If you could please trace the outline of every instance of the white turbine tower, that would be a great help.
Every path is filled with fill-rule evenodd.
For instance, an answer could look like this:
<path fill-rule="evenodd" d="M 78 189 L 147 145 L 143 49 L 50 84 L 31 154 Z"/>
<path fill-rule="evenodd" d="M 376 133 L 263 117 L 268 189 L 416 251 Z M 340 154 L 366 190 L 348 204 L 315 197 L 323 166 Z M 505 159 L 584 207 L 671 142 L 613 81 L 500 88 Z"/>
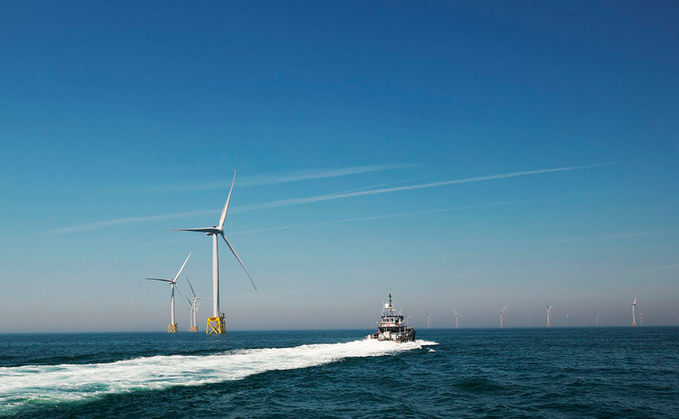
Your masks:
<path fill-rule="evenodd" d="M 569 323 L 568 321 L 569 317 L 569 313 L 568 311 L 565 318 L 566 322 L 566 326 L 568 327 Z"/>
<path fill-rule="evenodd" d="M 455 318 L 455 327 L 458 328 L 459 328 L 459 316 L 456 310 L 454 308 Z"/>
<path fill-rule="evenodd" d="M 427 327 L 429 330 L 430 326 L 430 319 L 432 315 L 431 314 L 427 314 Z"/>
<path fill-rule="evenodd" d="M 599 319 L 600 315 L 598 313 L 596 316 L 596 325 L 598 328 L 599 324 Z"/>
<path fill-rule="evenodd" d="M 549 306 L 546 304 L 545 303 L 547 315 L 547 327 L 551 327 L 551 310 L 553 306 Z"/>
<path fill-rule="evenodd" d="M 177 325 L 175 321 L 175 294 L 176 282 L 184 268 L 190 257 L 191 253 L 190 252 L 185 261 L 180 269 L 174 279 L 154 278 L 146 278 L 146 280 L 151 280 L 165 282 L 169 283 L 171 287 L 171 321 L 168 327 L 168 333 L 177 333 Z M 178 292 L 180 290 L 177 288 Z"/>
<path fill-rule="evenodd" d="M 635 327 L 637 326 L 636 319 L 636 311 L 637 299 L 636 294 L 634 300 L 631 304 L 632 308 L 632 322 L 631 326 Z"/>
<path fill-rule="evenodd" d="M 639 315 L 640 321 L 639 326 L 643 326 L 643 313 L 640 313 Z"/>
<path fill-rule="evenodd" d="M 210 227 L 201 228 L 179 229 L 172 231 L 185 231 L 206 233 L 208 236 L 212 236 L 213 246 L 213 310 L 212 317 L 208 317 L 206 332 L 208 334 L 221 334 L 225 332 L 224 315 L 220 310 L 219 299 L 219 273 L 218 250 L 218 238 L 221 236 L 243 268 L 255 289 L 257 289 L 253 280 L 234 248 L 230 243 L 224 233 L 224 225 L 232 193 L 236 178 L 236 172 L 234 169 L 234 176 L 228 196 L 219 221 L 219 225 Z"/>
<path fill-rule="evenodd" d="M 190 324 L 189 332 L 198 332 L 197 323 L 197 311 L 200 304 L 197 300 L 211 300 L 208 298 L 197 297 L 188 277 L 186 278 L 192 292 L 193 296 L 190 300 L 187 296 L 190 306 L 189 310 L 190 310 Z"/>
<path fill-rule="evenodd" d="M 508 304 L 506 304 L 502 310 L 500 312 L 500 328 L 503 328 L 503 314 L 505 309 L 507 308 Z"/>

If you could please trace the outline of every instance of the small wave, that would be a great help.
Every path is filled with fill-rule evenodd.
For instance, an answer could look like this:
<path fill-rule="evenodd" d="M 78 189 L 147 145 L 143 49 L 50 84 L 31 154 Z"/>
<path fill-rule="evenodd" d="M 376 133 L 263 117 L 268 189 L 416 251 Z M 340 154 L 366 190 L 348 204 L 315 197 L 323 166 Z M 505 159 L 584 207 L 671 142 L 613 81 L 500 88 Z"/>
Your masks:
<path fill-rule="evenodd" d="M 505 387 L 487 378 L 483 377 L 475 377 L 473 378 L 467 378 L 462 380 L 455 385 L 462 389 L 473 392 L 493 392 L 502 390 Z"/>
<path fill-rule="evenodd" d="M 305 345 L 287 348 L 270 348 L 241 350 L 211 355 L 182 355 L 146 357 L 107 363 L 84 364 L 36 365 L 0 368 L 0 413 L 5 413 L 23 405 L 44 402 L 75 401 L 107 394 L 144 390 L 162 389 L 173 386 L 196 386 L 211 383 L 242 379 L 248 376 L 274 370 L 289 370 L 317 366 L 348 358 L 390 355 L 437 344 L 436 342 L 420 341 L 398 344 L 393 342 L 370 340 L 361 340 L 345 343 Z"/>

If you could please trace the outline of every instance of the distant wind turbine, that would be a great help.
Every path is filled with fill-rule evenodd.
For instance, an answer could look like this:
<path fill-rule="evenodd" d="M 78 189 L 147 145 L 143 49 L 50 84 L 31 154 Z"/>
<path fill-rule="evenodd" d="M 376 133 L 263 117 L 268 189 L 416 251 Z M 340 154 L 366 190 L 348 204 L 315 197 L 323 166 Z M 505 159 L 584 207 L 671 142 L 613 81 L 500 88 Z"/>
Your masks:
<path fill-rule="evenodd" d="M 455 327 L 458 328 L 459 328 L 459 316 L 456 310 L 454 308 L 455 318 Z"/>
<path fill-rule="evenodd" d="M 430 328 L 430 319 L 432 315 L 433 314 L 427 314 L 427 328 Z"/>
<path fill-rule="evenodd" d="M 568 311 L 565 318 L 566 322 L 566 326 L 568 327 L 569 323 L 568 321 L 569 317 L 569 313 Z"/>
<path fill-rule="evenodd" d="M 178 229 L 172 231 L 185 231 L 206 233 L 208 236 L 212 236 L 213 246 L 213 310 L 212 317 L 208 318 L 206 334 L 214 333 L 221 334 L 225 332 L 224 315 L 220 310 L 219 299 L 219 273 L 218 250 L 218 239 L 220 235 L 241 265 L 251 282 L 256 291 L 257 289 L 255 283 L 238 255 L 224 233 L 224 226 L 230 201 L 236 178 L 236 172 L 234 169 L 234 176 L 228 196 L 220 218 L 218 226 L 200 228 Z"/>
<path fill-rule="evenodd" d="M 600 315 L 598 313 L 596 316 L 596 326 L 599 326 L 599 319 Z"/>
<path fill-rule="evenodd" d="M 200 305 L 197 300 L 210 300 L 210 298 L 197 297 L 196 294 L 188 277 L 187 276 L 187 281 L 190 287 L 193 296 L 190 300 L 187 296 L 190 306 L 190 321 L 191 325 L 190 326 L 189 331 L 194 332 L 198 332 L 197 321 L 197 311 Z"/>
<path fill-rule="evenodd" d="M 503 320 L 504 312 L 508 305 L 507 303 L 502 310 L 500 312 L 500 328 L 503 328 Z"/>
<path fill-rule="evenodd" d="M 551 327 L 551 310 L 553 306 L 549 306 L 546 304 L 545 303 L 547 315 L 547 327 Z"/>
<path fill-rule="evenodd" d="M 641 313 L 639 314 L 640 322 L 639 326 L 643 326 L 643 313 Z"/>
<path fill-rule="evenodd" d="M 529 316 L 529 327 L 531 327 L 532 321 L 532 316 Z"/>
<path fill-rule="evenodd" d="M 631 304 L 632 310 L 632 321 L 633 319 L 631 326 L 635 327 L 637 326 L 636 319 L 636 311 L 637 299 L 636 294 L 634 300 Z"/>
<path fill-rule="evenodd" d="M 177 333 L 177 325 L 175 321 L 175 289 L 177 285 L 176 283 L 191 255 L 190 252 L 174 279 L 156 278 L 146 278 L 146 280 L 151 280 L 165 282 L 169 283 L 171 287 L 171 321 L 168 327 L 168 333 Z M 180 290 L 177 288 L 178 292 Z"/>

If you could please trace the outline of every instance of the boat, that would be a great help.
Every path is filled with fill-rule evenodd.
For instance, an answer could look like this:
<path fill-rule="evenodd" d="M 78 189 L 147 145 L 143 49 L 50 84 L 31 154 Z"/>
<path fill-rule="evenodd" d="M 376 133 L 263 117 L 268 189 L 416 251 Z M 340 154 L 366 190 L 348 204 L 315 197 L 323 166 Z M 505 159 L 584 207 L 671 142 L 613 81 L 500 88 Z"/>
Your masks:
<path fill-rule="evenodd" d="M 381 315 L 381 319 L 378 323 L 378 331 L 375 333 L 367 336 L 367 339 L 376 339 L 380 341 L 393 341 L 399 343 L 414 341 L 416 332 L 414 328 L 408 326 L 407 321 L 401 313 L 396 313 L 392 303 L 392 296 L 389 292 L 389 302 L 385 304 Z"/>

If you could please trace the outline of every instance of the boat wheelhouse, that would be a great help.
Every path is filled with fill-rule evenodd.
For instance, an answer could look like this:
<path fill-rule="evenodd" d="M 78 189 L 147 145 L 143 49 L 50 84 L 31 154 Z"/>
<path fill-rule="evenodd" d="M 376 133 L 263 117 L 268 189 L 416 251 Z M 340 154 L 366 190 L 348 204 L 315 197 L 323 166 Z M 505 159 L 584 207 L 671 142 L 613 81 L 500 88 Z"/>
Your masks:
<path fill-rule="evenodd" d="M 400 313 L 397 314 L 392 303 L 392 295 L 389 293 L 389 302 L 385 304 L 381 315 L 381 319 L 378 323 L 378 331 L 375 333 L 368 336 L 369 339 L 376 339 L 381 341 L 390 340 L 399 343 L 413 341 L 415 340 L 415 329 L 408 326 L 406 318 Z"/>

